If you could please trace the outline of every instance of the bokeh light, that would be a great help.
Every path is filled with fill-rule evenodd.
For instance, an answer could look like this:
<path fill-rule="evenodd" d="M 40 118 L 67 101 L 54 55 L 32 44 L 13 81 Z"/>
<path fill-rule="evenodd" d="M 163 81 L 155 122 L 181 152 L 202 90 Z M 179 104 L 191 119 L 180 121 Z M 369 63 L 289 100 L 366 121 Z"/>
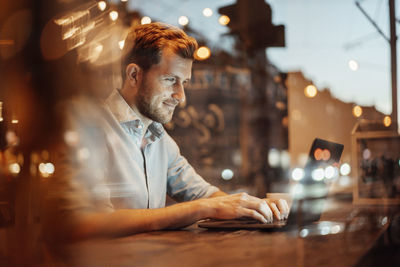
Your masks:
<path fill-rule="evenodd" d="M 348 65 L 350 69 L 350 70 L 355 71 L 357 71 L 359 67 L 358 62 L 354 60 L 350 60 L 348 61 Z"/>
<path fill-rule="evenodd" d="M 111 11 L 109 14 L 110 17 L 112 21 L 116 21 L 118 18 L 118 12 L 116 11 Z"/>
<path fill-rule="evenodd" d="M 13 163 L 9 165 L 9 171 L 10 173 L 15 175 L 19 173 L 20 171 L 20 165 L 17 163 Z"/>
<path fill-rule="evenodd" d="M 280 153 L 277 149 L 273 148 L 269 150 L 268 155 L 268 162 L 271 167 L 278 167 L 280 163 Z"/>
<path fill-rule="evenodd" d="M 353 111 L 352 111 L 354 116 L 358 118 L 359 117 L 362 115 L 363 111 L 361 107 L 357 105 L 353 107 Z"/>
<path fill-rule="evenodd" d="M 53 164 L 49 162 L 47 163 L 40 163 L 38 167 L 40 173 L 42 177 L 48 177 L 52 175 L 55 171 L 55 168 Z"/>
<path fill-rule="evenodd" d="M 331 153 L 328 149 L 324 149 L 323 151 L 322 149 L 322 160 L 327 161 L 331 158 Z"/>
<path fill-rule="evenodd" d="M 202 12 L 205 17 L 211 17 L 213 13 L 213 11 L 209 8 L 204 8 Z"/>
<path fill-rule="evenodd" d="M 390 116 L 385 116 L 383 120 L 383 123 L 385 127 L 389 127 L 392 123 L 391 118 Z"/>
<path fill-rule="evenodd" d="M 309 232 L 309 230 L 304 228 L 305 229 L 302 229 L 299 233 L 300 237 L 304 238 L 308 236 Z"/>
<path fill-rule="evenodd" d="M 317 148 L 316 150 L 315 148 L 314 154 L 314 158 L 317 160 L 321 160 L 322 158 L 322 154 L 323 152 L 321 148 Z"/>
<path fill-rule="evenodd" d="M 316 96 L 318 91 L 316 87 L 317 86 L 312 85 L 308 85 L 304 90 L 304 93 L 306 97 L 312 98 Z"/>
<path fill-rule="evenodd" d="M 298 181 L 302 180 L 304 177 L 304 170 L 301 168 L 295 168 L 294 170 L 293 168 L 292 174 L 292 176 L 291 174 L 293 180 Z"/>
<path fill-rule="evenodd" d="M 122 50 L 124 48 L 125 40 L 122 40 L 118 42 L 119 48 Z"/>
<path fill-rule="evenodd" d="M 332 166 L 328 166 L 327 168 L 326 166 L 324 173 L 325 171 L 325 178 L 330 179 L 331 179 L 338 176 L 339 172 L 337 168 Z"/>
<path fill-rule="evenodd" d="M 343 163 L 340 167 L 340 174 L 344 176 L 346 176 L 350 174 L 351 170 L 351 168 L 349 164 L 347 163 Z"/>
<path fill-rule="evenodd" d="M 146 16 L 144 16 L 143 18 L 142 16 L 141 23 L 142 25 L 146 24 L 150 24 L 152 21 L 150 17 Z"/>
<path fill-rule="evenodd" d="M 219 17 L 218 21 L 221 25 L 225 26 L 229 24 L 230 20 L 230 18 L 228 16 L 224 15 L 223 15 Z"/>
<path fill-rule="evenodd" d="M 198 48 L 195 54 L 196 58 L 196 59 L 200 60 L 204 60 L 210 57 L 211 56 L 211 52 L 209 48 L 205 46 L 202 46 Z"/>
<path fill-rule="evenodd" d="M 84 161 L 90 158 L 91 154 L 89 149 L 85 147 L 80 148 L 77 152 L 77 156 L 78 160 L 83 161 Z"/>
<path fill-rule="evenodd" d="M 233 177 L 234 176 L 234 172 L 230 169 L 224 169 L 221 174 L 221 178 L 224 180 L 231 180 Z"/>
<path fill-rule="evenodd" d="M 325 176 L 325 172 L 323 168 L 318 168 L 312 171 L 312 179 L 316 181 L 321 181 L 323 180 Z"/>
<path fill-rule="evenodd" d="M 98 2 L 98 8 L 102 11 L 104 11 L 105 10 L 107 5 L 105 1 L 102 1 Z"/>
<path fill-rule="evenodd" d="M 178 20 L 178 23 L 183 26 L 186 26 L 189 22 L 189 20 L 187 16 L 180 16 Z"/>
<path fill-rule="evenodd" d="M 368 160 L 371 156 L 371 152 L 367 147 L 365 150 L 364 148 L 362 155 L 363 155 L 363 159 Z"/>

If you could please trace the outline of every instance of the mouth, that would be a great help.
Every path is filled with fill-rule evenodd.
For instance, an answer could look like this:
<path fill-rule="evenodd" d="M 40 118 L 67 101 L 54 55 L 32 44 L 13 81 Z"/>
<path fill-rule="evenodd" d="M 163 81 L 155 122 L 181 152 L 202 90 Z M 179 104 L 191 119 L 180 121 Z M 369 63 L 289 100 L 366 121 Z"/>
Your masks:
<path fill-rule="evenodd" d="M 163 104 L 169 108 L 174 109 L 175 108 L 177 104 L 175 103 L 170 102 L 166 101 L 164 101 Z"/>

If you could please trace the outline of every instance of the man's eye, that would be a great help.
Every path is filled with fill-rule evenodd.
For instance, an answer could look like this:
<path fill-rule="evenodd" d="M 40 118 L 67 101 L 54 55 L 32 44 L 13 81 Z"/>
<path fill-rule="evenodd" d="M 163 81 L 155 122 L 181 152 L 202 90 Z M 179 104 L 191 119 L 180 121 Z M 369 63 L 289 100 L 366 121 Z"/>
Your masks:
<path fill-rule="evenodd" d="M 166 80 L 173 83 L 176 81 L 176 78 L 172 77 L 168 77 L 164 79 Z"/>

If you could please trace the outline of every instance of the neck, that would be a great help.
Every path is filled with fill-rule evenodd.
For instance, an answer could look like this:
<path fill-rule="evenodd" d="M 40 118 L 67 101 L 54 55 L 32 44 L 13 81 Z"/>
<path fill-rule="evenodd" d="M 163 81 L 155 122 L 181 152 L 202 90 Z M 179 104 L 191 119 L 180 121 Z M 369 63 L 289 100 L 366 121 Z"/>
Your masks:
<path fill-rule="evenodd" d="M 140 113 L 136 106 L 137 105 L 133 105 L 129 104 L 132 109 L 136 114 L 139 118 L 143 124 L 144 125 L 144 129 L 143 133 L 145 133 L 146 132 L 148 127 L 153 121 Z"/>
<path fill-rule="evenodd" d="M 123 97 L 126 102 L 132 109 L 136 114 L 143 124 L 144 125 L 144 129 L 143 133 L 145 133 L 146 132 L 148 127 L 153 121 L 142 114 L 141 114 L 136 105 L 134 99 L 135 99 L 134 90 L 130 89 L 132 88 L 127 88 L 126 83 L 120 91 L 121 96 Z"/>

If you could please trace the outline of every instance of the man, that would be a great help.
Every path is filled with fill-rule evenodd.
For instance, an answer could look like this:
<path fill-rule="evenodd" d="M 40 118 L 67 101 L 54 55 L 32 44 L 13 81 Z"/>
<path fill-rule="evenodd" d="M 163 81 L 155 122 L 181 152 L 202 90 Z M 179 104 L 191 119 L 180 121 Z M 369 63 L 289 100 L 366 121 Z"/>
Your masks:
<path fill-rule="evenodd" d="M 102 127 L 105 151 L 98 153 L 87 153 L 96 161 L 88 171 L 74 177 L 77 181 L 70 184 L 70 188 L 81 188 L 71 192 L 82 192 L 83 197 L 76 193 L 69 196 L 71 204 L 63 209 L 75 212 L 71 234 L 74 239 L 99 236 L 114 236 L 162 229 L 184 227 L 204 218 L 230 219 L 242 217 L 250 217 L 265 223 L 272 220 L 274 214 L 277 219 L 286 219 L 289 210 L 285 200 L 264 200 L 244 194 L 228 195 L 204 181 L 181 155 L 176 144 L 163 128 L 162 124 L 169 122 L 177 105 L 185 100 L 184 86 L 190 81 L 194 53 L 197 47 L 196 41 L 177 28 L 159 23 L 152 23 L 137 27 L 130 32 L 125 43 L 123 59 L 123 88 L 113 91 L 106 101 Z M 100 163 L 103 168 L 101 178 L 93 178 L 88 181 L 85 177 L 94 176 L 94 171 Z M 182 203 L 165 207 L 166 194 Z M 92 127 L 87 142 L 91 142 L 99 132 Z M 88 162 L 79 166 L 91 166 Z"/>

